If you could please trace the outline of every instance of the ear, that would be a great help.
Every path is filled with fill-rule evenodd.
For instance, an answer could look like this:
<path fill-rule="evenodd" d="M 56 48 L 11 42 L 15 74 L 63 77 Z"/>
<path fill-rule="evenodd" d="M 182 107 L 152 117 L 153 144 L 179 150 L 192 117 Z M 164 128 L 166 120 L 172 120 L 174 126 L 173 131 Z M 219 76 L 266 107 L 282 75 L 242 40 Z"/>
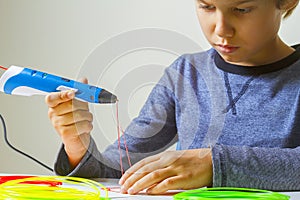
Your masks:
<path fill-rule="evenodd" d="M 280 9 L 286 12 L 294 8 L 298 5 L 299 1 L 300 0 L 280 0 L 279 7 Z"/>
<path fill-rule="evenodd" d="M 277 5 L 278 9 L 280 9 L 282 12 L 283 18 L 286 18 L 291 15 L 293 11 L 297 6 L 299 4 L 299 0 L 275 0 L 277 1 Z"/>

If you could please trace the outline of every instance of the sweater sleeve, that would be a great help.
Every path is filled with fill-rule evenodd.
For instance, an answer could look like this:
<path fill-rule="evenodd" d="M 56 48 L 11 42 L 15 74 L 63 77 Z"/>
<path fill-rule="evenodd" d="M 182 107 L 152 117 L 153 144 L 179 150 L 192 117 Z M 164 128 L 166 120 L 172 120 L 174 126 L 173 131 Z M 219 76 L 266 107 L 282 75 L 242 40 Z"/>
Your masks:
<path fill-rule="evenodd" d="M 296 190 L 300 190 L 300 147 L 288 149 L 274 148 L 244 147 L 233 146 L 217 145 L 213 147 L 213 169 L 214 173 L 213 182 L 213 187 L 237 187 L 256 188 L 279 191 Z"/>
<path fill-rule="evenodd" d="M 124 170 L 128 169 L 130 167 L 130 163 L 133 164 L 146 157 L 156 154 L 165 150 L 174 144 L 177 140 L 177 131 L 175 119 L 175 111 L 173 89 L 174 69 L 171 69 L 172 66 L 165 70 L 164 74 L 160 80 L 153 89 L 140 112 L 138 117 L 131 122 L 120 139 L 120 149 L 117 141 L 108 147 L 102 154 L 97 148 L 95 141 L 92 139 L 86 154 L 74 170 L 71 169 L 66 152 L 65 152 L 63 146 L 60 151 L 55 166 L 55 172 L 60 175 L 63 175 L 100 178 L 119 178 L 121 175 L 121 166 L 120 160 L 122 160 L 122 166 Z M 130 162 L 127 158 L 127 149 L 129 152 L 130 158 Z M 173 65 L 177 65 L 175 61 Z M 120 156 L 120 152 L 121 150 L 121 159 Z"/>
<path fill-rule="evenodd" d="M 88 149 L 87 152 L 82 159 L 75 169 L 72 170 L 69 162 L 68 157 L 64 149 L 64 145 L 62 145 L 57 158 L 54 168 L 55 173 L 59 175 L 68 176 L 76 176 L 88 178 L 95 178 L 99 177 L 114 178 L 120 177 L 121 175 L 120 171 L 111 168 L 104 165 L 103 162 L 104 159 L 102 155 L 99 151 L 93 139 L 92 138 Z"/>

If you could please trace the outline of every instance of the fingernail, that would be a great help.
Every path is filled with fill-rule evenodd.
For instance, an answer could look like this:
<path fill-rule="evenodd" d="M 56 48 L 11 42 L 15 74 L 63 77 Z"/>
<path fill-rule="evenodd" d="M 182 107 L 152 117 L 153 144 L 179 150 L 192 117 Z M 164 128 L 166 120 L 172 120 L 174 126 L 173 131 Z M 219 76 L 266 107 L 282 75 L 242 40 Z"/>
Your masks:
<path fill-rule="evenodd" d="M 69 98 L 73 98 L 74 96 L 74 91 L 68 91 L 67 95 Z"/>
<path fill-rule="evenodd" d="M 118 183 L 120 184 L 118 185 L 123 185 L 123 180 L 124 179 L 120 178 Z"/>
<path fill-rule="evenodd" d="M 135 192 L 133 188 L 129 188 L 128 193 L 129 194 L 134 194 Z"/>
<path fill-rule="evenodd" d="M 125 194 L 127 192 L 123 186 L 122 186 L 120 190 L 121 192 L 121 193 Z"/>
<path fill-rule="evenodd" d="M 150 189 L 146 190 L 147 195 L 148 194 L 151 194 L 152 193 L 152 189 Z"/>

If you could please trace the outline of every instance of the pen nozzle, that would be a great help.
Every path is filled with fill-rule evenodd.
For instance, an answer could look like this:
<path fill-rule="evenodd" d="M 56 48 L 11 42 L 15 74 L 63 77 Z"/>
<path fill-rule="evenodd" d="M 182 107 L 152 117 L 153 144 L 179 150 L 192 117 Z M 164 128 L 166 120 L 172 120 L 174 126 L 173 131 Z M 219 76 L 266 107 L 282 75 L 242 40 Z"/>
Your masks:
<path fill-rule="evenodd" d="M 98 100 L 100 104 L 112 103 L 116 103 L 118 99 L 117 98 L 114 94 L 111 93 L 106 90 L 102 89 L 99 95 Z"/>

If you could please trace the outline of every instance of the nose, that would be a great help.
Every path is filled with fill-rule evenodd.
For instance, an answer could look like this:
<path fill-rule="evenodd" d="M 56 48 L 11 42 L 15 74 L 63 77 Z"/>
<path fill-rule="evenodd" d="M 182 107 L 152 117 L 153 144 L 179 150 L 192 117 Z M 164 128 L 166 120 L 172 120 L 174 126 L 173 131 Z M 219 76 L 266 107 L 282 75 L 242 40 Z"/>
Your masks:
<path fill-rule="evenodd" d="M 234 32 L 235 32 L 231 21 L 229 17 L 224 15 L 225 14 L 219 13 L 218 12 L 216 19 L 215 28 L 215 32 L 217 35 L 218 36 L 222 38 L 229 38 L 234 36 Z"/>

